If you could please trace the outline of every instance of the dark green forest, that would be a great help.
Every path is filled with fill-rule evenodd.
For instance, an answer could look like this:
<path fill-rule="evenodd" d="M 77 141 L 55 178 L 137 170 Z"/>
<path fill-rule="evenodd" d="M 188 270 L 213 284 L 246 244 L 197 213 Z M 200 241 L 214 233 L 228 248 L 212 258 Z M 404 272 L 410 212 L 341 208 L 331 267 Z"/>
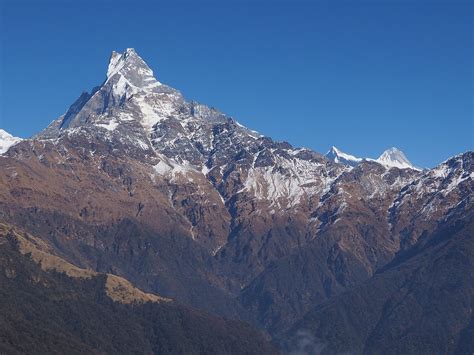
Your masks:
<path fill-rule="evenodd" d="M 233 353 L 250 354 L 275 353 L 276 351 L 268 342 L 245 323 L 236 321 L 230 321 L 170 302 L 127 305 L 114 302 L 107 296 L 104 288 L 106 277 L 102 275 L 88 279 L 71 278 L 58 272 L 45 272 L 27 256 L 20 254 L 13 240 L 0 245 L 0 353 L 4 354 L 28 353 L 47 354 L 112 353 L 143 354 L 229 354 Z"/>

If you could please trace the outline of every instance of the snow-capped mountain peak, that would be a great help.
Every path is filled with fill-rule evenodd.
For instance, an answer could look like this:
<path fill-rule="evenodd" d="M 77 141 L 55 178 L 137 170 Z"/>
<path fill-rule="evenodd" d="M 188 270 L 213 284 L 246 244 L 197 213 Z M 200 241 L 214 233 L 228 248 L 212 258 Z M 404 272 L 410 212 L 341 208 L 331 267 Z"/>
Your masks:
<path fill-rule="evenodd" d="M 21 138 L 13 136 L 4 130 L 0 128 L 0 154 L 3 154 L 8 151 L 9 148 L 22 140 Z"/>
<path fill-rule="evenodd" d="M 50 124 L 38 137 L 51 138 L 56 136 L 62 131 L 79 127 L 92 126 L 104 128 L 109 131 L 113 131 L 120 126 L 129 126 L 139 122 L 148 132 L 155 123 L 180 109 L 184 102 L 179 92 L 157 81 L 151 69 L 133 48 L 128 48 L 123 53 L 113 52 L 110 57 L 105 81 L 99 86 L 93 89 L 90 93 L 86 92 L 82 94 L 63 116 Z M 127 128 L 124 136 L 131 132 Z"/>
<path fill-rule="evenodd" d="M 410 162 L 402 151 L 395 147 L 391 147 L 383 152 L 375 161 L 387 167 L 394 167 L 402 169 L 408 169 L 406 168 L 417 170 L 421 169 L 417 168 Z"/>
<path fill-rule="evenodd" d="M 339 163 L 351 166 L 355 166 L 360 163 L 363 159 L 354 156 L 343 152 L 334 146 L 332 146 L 330 150 L 325 154 L 325 157 L 337 163 Z"/>
<path fill-rule="evenodd" d="M 154 77 L 152 71 L 134 49 L 128 49 L 123 53 L 113 52 L 109 61 L 106 80 L 99 86 L 93 89 L 91 93 L 83 93 L 69 109 L 66 113 L 50 124 L 38 137 L 45 139 L 54 139 L 63 134 L 75 133 L 76 129 L 84 134 L 104 136 L 107 140 L 140 152 L 153 152 L 162 154 L 176 161 L 201 167 L 207 161 L 216 144 L 236 144 L 237 140 L 247 143 L 259 139 L 260 135 L 240 125 L 230 117 L 213 108 L 191 101 L 187 102 L 179 91 L 157 81 Z"/>
<path fill-rule="evenodd" d="M 106 83 L 119 74 L 119 78 L 115 85 L 118 87 L 124 89 L 127 84 L 137 89 L 142 89 L 153 88 L 162 84 L 156 80 L 153 72 L 143 59 L 139 56 L 133 48 L 128 48 L 123 54 L 113 51 L 110 58 L 107 73 L 107 78 Z"/>

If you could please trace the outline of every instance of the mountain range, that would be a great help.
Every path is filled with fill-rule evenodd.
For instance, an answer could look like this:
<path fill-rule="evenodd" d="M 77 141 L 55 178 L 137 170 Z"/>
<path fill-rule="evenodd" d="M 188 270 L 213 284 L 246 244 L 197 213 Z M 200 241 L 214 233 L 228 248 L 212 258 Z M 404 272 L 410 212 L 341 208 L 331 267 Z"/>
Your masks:
<path fill-rule="evenodd" d="M 158 81 L 144 60 L 131 48 L 122 53 L 112 52 L 104 83 L 80 95 L 67 111 L 34 137 L 20 141 L 1 131 L 0 180 L 0 261 L 3 265 L 7 316 L 0 331 L 0 349 L 13 353 L 37 351 L 46 353 L 70 350 L 97 352 L 204 353 L 297 353 L 430 354 L 434 352 L 465 354 L 474 352 L 473 290 L 473 202 L 474 154 L 471 150 L 453 157 L 431 169 L 416 169 L 396 147 L 386 151 L 377 159 L 357 158 L 334 147 L 325 155 L 266 137 L 246 127 L 215 108 L 185 99 L 179 91 Z M 41 324 L 44 335 L 34 334 L 35 324 Z M 74 309 L 72 319 L 66 307 Z"/>

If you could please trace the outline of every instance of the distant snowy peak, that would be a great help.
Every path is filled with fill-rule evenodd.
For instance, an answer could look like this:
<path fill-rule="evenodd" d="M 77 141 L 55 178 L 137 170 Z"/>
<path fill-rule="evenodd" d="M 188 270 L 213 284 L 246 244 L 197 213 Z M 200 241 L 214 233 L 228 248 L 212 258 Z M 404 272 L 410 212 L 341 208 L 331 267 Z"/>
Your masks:
<path fill-rule="evenodd" d="M 8 151 L 9 148 L 22 140 L 21 138 L 15 137 L 10 134 L 2 129 L 0 129 L 0 154 L 3 154 Z"/>
<path fill-rule="evenodd" d="M 421 170 L 416 167 L 410 162 L 402 151 L 395 147 L 392 147 L 383 152 L 381 156 L 377 159 L 375 161 L 387 167 L 395 167 L 401 169 L 405 169 L 410 168 L 408 169 Z"/>
<path fill-rule="evenodd" d="M 379 158 L 375 159 L 367 158 L 359 158 L 349 154 L 343 152 L 337 148 L 333 146 L 325 155 L 325 157 L 334 162 L 354 167 L 363 161 L 373 161 L 378 163 L 388 168 L 395 167 L 401 169 L 406 169 L 421 170 L 413 165 L 407 158 L 404 153 L 397 148 L 393 147 L 388 149 L 382 153 Z"/>
<path fill-rule="evenodd" d="M 337 163 L 338 163 L 351 166 L 355 166 L 359 164 L 363 159 L 354 156 L 343 152 L 334 146 L 332 146 L 332 147 L 325 155 L 325 157 Z"/>

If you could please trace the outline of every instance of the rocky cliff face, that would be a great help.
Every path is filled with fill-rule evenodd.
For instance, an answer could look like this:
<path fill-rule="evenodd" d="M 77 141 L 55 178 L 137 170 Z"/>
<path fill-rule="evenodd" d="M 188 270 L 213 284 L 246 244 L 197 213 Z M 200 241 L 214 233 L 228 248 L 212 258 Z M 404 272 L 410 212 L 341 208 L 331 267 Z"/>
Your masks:
<path fill-rule="evenodd" d="M 43 238 L 53 253 L 78 266 L 122 276 L 142 289 L 224 316 L 249 321 L 279 337 L 316 307 L 369 280 L 399 255 L 414 248 L 424 236 L 434 233 L 442 220 L 452 215 L 463 216 L 472 206 L 473 152 L 468 152 L 452 158 L 433 169 L 421 171 L 409 166 L 392 166 L 386 160 L 359 160 L 353 164 L 336 162 L 308 149 L 296 148 L 285 142 L 276 142 L 242 126 L 238 122 L 215 109 L 183 98 L 180 93 L 155 79 L 152 71 L 132 48 L 122 54 L 112 53 L 105 82 L 90 93 L 83 93 L 67 112 L 34 138 L 14 144 L 0 159 L 0 219 Z"/>

